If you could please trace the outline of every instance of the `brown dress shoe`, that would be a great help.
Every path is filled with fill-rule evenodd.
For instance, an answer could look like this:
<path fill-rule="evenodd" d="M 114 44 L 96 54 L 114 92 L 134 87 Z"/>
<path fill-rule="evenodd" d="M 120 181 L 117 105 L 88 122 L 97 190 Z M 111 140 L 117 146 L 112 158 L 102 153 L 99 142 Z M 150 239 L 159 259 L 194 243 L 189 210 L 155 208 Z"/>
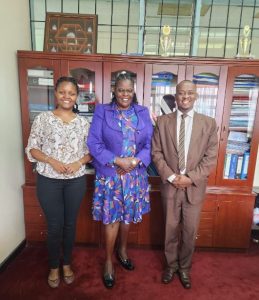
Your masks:
<path fill-rule="evenodd" d="M 182 284 L 185 289 L 190 289 L 191 287 L 191 279 L 189 274 L 187 273 L 189 272 L 183 271 L 179 271 L 179 274 L 180 280 Z"/>
<path fill-rule="evenodd" d="M 168 267 L 167 267 L 162 274 L 162 283 L 166 284 L 170 283 L 173 279 L 174 277 L 175 272 L 176 274 L 176 270 L 172 268 Z"/>

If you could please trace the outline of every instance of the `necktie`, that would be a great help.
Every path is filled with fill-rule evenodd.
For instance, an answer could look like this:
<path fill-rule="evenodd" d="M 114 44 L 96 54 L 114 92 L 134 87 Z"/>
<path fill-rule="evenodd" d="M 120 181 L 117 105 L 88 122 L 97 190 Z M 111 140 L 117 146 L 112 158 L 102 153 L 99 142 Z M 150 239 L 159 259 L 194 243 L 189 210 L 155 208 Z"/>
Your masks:
<path fill-rule="evenodd" d="M 179 136 L 178 154 L 179 162 L 179 167 L 180 171 L 183 171 L 185 168 L 185 119 L 187 116 L 187 114 L 182 114 L 181 119 L 180 129 Z"/>

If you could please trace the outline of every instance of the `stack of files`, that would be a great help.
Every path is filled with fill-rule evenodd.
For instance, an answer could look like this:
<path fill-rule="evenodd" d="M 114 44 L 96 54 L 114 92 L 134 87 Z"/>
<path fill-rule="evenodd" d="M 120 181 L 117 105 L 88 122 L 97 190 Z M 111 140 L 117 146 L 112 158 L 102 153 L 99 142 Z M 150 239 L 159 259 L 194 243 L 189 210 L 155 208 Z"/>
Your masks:
<path fill-rule="evenodd" d="M 247 178 L 248 166 L 249 162 L 250 154 L 249 152 L 245 152 L 244 155 L 242 155 L 227 153 L 225 157 L 224 175 L 224 179 L 245 179 Z"/>

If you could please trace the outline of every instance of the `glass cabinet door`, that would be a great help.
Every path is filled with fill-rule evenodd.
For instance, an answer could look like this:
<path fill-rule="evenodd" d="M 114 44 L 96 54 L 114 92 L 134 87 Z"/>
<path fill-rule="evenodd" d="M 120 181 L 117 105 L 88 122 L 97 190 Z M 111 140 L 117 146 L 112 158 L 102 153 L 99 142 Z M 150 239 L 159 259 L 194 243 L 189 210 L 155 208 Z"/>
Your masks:
<path fill-rule="evenodd" d="M 94 62 L 90 61 L 86 62 L 76 61 L 68 61 L 67 63 L 66 70 L 63 66 L 62 73 L 63 73 L 67 70 L 69 76 L 71 76 L 76 79 L 79 87 L 79 94 L 77 100 L 79 114 L 87 118 L 90 124 L 92 120 L 96 104 L 102 102 L 102 64 L 99 62 Z M 87 170 L 87 174 L 94 174 L 94 169 L 90 163 L 86 165 Z"/>
<path fill-rule="evenodd" d="M 115 80 L 117 75 L 122 72 L 126 72 L 130 73 L 134 81 L 134 88 L 138 102 L 139 104 L 143 104 L 143 94 L 144 72 L 144 64 L 140 63 L 141 64 L 131 63 L 115 63 L 105 62 L 104 65 L 104 89 L 103 93 L 104 97 L 103 99 L 103 103 L 110 103 L 114 89 Z"/>
<path fill-rule="evenodd" d="M 79 114 L 85 116 L 91 123 L 96 103 L 102 103 L 102 63 L 98 62 L 88 61 L 87 62 L 83 61 L 74 61 L 70 60 L 72 61 L 68 61 L 62 65 L 62 74 L 74 77 L 77 80 L 79 88 L 79 95 L 77 100 L 78 108 L 80 112 Z"/>
<path fill-rule="evenodd" d="M 192 81 L 196 84 L 198 96 L 194 104 L 194 110 L 199 113 L 203 114 L 210 117 L 215 118 L 218 125 L 218 140 L 219 138 L 219 124 L 221 124 L 222 119 L 222 115 L 224 103 L 224 99 L 226 83 L 226 76 L 227 72 L 225 68 L 221 66 L 208 66 L 204 65 L 202 66 L 187 66 L 187 79 Z M 215 168 L 212 170 L 208 179 L 208 185 L 214 185 L 216 180 L 216 165 Z"/>
<path fill-rule="evenodd" d="M 78 107 L 79 111 L 79 114 L 85 116 L 88 120 L 91 123 L 95 107 L 96 99 L 95 86 L 96 88 L 95 74 L 96 73 L 92 71 L 87 69 L 79 68 L 77 69 L 71 69 L 70 72 L 70 76 L 74 77 L 77 80 L 79 88 L 79 94 L 77 100 Z"/>
<path fill-rule="evenodd" d="M 180 65 L 150 65 L 146 64 L 145 77 L 144 103 L 150 110 L 151 116 L 154 122 L 157 117 L 163 114 L 169 113 L 175 110 L 175 101 L 174 97 L 176 90 L 176 85 L 184 79 L 184 72 L 185 67 Z"/>
<path fill-rule="evenodd" d="M 156 119 L 159 115 L 167 114 L 173 112 L 176 108 L 175 100 L 176 84 L 185 79 L 185 66 L 174 64 L 176 65 L 156 64 L 147 64 L 145 68 L 145 76 L 144 99 L 144 105 L 148 107 L 150 111 L 150 115 L 154 126 L 155 125 Z M 148 167 L 147 171 L 150 177 L 151 175 L 150 181 L 151 185 L 155 187 L 161 182 L 157 179 L 159 175 L 153 162 L 152 161 Z"/>
<path fill-rule="evenodd" d="M 173 112 L 176 108 L 175 100 L 174 96 L 176 91 L 177 79 L 178 81 L 177 74 L 167 72 L 161 72 L 153 74 L 152 75 L 151 89 L 150 106 L 150 110 L 151 114 L 154 119 L 161 115 L 166 114 Z"/>
<path fill-rule="evenodd" d="M 33 121 L 38 114 L 44 111 L 53 110 L 55 106 L 54 87 L 54 83 L 59 75 L 59 61 L 54 61 L 46 59 L 23 59 L 19 59 L 19 77 L 20 85 L 21 105 L 22 115 L 23 137 L 23 143 L 25 148 L 27 145 L 31 127 Z M 35 183 L 35 175 L 33 172 L 33 165 L 25 158 L 25 175 L 26 183 Z"/>
<path fill-rule="evenodd" d="M 54 71 L 49 69 L 37 68 L 31 68 L 27 70 L 28 86 L 28 93 L 29 115 L 29 120 L 31 125 L 36 116 L 40 113 L 44 111 L 52 110 L 55 108 L 54 85 Z"/>
<path fill-rule="evenodd" d="M 252 186 L 255 162 L 251 164 L 251 160 L 255 161 L 259 138 L 255 124 L 258 124 L 258 115 L 256 112 L 258 104 L 259 82 L 259 72 L 252 68 L 245 68 L 244 70 L 240 69 L 235 70 L 231 73 L 233 74 L 229 84 L 231 91 L 226 96 L 226 100 L 230 103 L 224 115 L 224 126 L 222 136 L 221 148 L 223 148 L 221 160 L 222 160 L 223 164 L 221 164 L 220 177 L 224 184 Z"/>
<path fill-rule="evenodd" d="M 199 113 L 215 118 L 216 116 L 216 111 L 218 94 L 219 86 L 219 76 L 214 74 L 208 73 L 202 73 L 198 74 L 193 75 L 193 81 L 196 85 L 197 89 L 198 97 L 194 104 L 194 110 Z"/>

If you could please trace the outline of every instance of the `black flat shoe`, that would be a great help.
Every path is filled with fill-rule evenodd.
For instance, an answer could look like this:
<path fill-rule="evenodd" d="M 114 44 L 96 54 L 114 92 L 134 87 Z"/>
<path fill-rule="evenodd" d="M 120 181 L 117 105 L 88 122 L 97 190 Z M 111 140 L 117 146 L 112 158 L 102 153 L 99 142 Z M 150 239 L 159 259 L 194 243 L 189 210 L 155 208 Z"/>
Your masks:
<path fill-rule="evenodd" d="M 102 278 L 103 280 L 104 286 L 109 289 L 113 288 L 113 287 L 115 283 L 115 278 L 114 273 L 112 274 L 108 273 L 104 273 Z"/>
<path fill-rule="evenodd" d="M 119 251 L 116 251 L 116 256 L 122 267 L 126 269 L 126 270 L 130 270 L 130 271 L 134 270 L 135 266 L 134 268 L 134 265 L 130 259 L 123 259 L 119 253 Z"/>

